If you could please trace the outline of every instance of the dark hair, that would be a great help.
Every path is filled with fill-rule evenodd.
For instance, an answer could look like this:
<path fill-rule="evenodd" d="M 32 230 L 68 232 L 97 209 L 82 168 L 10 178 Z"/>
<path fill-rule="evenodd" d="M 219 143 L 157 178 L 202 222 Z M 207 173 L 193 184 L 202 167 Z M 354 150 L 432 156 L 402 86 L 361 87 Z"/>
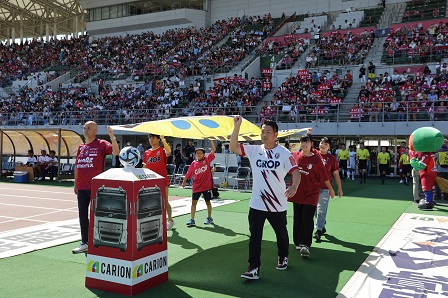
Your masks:
<path fill-rule="evenodd" d="M 181 145 L 179 142 L 177 145 L 176 143 L 176 147 L 180 147 Z"/>
<path fill-rule="evenodd" d="M 151 137 L 152 136 L 157 138 L 160 139 L 160 135 L 149 133 L 148 137 Z"/>
<path fill-rule="evenodd" d="M 301 136 L 303 137 L 300 138 L 300 142 L 309 142 L 307 141 L 313 142 L 312 135 L 307 133 Z"/>
<path fill-rule="evenodd" d="M 49 153 L 51 153 L 56 154 L 55 150 L 50 150 Z"/>
<path fill-rule="evenodd" d="M 266 119 L 262 125 L 262 126 L 265 125 L 271 126 L 274 131 L 274 132 L 278 132 L 278 126 L 276 122 L 270 119 Z"/>
<path fill-rule="evenodd" d="M 331 142 L 330 139 L 326 138 L 328 137 L 323 137 L 320 142 L 328 144 L 331 146 Z M 344 145 L 345 147 L 345 144 L 341 144 Z"/>

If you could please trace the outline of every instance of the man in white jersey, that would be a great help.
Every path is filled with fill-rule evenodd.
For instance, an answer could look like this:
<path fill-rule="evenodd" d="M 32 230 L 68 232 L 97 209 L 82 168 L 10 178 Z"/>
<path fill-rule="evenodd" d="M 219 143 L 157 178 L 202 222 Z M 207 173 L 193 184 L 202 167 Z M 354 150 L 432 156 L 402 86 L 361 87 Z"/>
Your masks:
<path fill-rule="evenodd" d="M 350 174 L 353 181 L 354 179 L 355 181 L 356 163 L 356 152 L 354 146 L 349 146 L 349 153 L 348 170 L 348 179 L 350 179 Z"/>
<path fill-rule="evenodd" d="M 251 166 L 253 178 L 253 183 L 252 196 L 249 204 L 250 208 L 248 217 L 249 221 L 250 236 L 249 247 L 249 267 L 247 271 L 241 275 L 242 278 L 251 279 L 258 279 L 261 262 L 261 246 L 264 223 L 267 218 L 276 233 L 278 252 L 278 261 L 276 269 L 280 270 L 284 270 L 288 267 L 289 239 L 286 225 L 287 221 L 286 215 L 288 206 L 287 199 L 293 196 L 296 192 L 300 182 L 300 173 L 290 151 L 276 143 L 278 135 L 278 126 L 273 120 L 266 120 L 262 126 L 261 135 L 262 145 L 243 145 L 238 143 L 238 136 L 242 120 L 240 116 L 234 117 L 234 130 L 231 137 L 230 144 L 230 150 L 239 155 L 245 156 L 249 159 Z M 287 189 L 284 178 L 289 172 L 292 177 L 292 183 Z"/>

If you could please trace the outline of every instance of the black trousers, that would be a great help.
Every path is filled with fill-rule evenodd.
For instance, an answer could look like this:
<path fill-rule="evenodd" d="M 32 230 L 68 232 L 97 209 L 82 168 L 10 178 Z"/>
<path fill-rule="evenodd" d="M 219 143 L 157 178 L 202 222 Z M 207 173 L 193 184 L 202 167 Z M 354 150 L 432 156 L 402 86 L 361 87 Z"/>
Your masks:
<path fill-rule="evenodd" d="M 314 216 L 317 206 L 307 205 L 303 204 L 293 203 L 294 210 L 293 235 L 293 241 L 296 246 L 301 245 L 305 245 L 310 247 L 312 243 L 312 236 L 314 228 Z"/>
<path fill-rule="evenodd" d="M 91 190 L 78 190 L 78 194 L 77 196 L 78 202 L 79 220 L 81 232 L 82 243 L 88 244 L 89 219 L 89 208 L 90 202 Z"/>
<path fill-rule="evenodd" d="M 251 268 L 258 267 L 261 265 L 261 246 L 264 224 L 266 219 L 268 220 L 275 232 L 277 240 L 278 256 L 281 257 L 287 257 L 289 254 L 289 238 L 287 228 L 287 211 L 279 212 L 272 212 L 262 211 L 250 208 L 248 217 L 250 232 L 251 233 L 249 243 L 249 263 Z"/>

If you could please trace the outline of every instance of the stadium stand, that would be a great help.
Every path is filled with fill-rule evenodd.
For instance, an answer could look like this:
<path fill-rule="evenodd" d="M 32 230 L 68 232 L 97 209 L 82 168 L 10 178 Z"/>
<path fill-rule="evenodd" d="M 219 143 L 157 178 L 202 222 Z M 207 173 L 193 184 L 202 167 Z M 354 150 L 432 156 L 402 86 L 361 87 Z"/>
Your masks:
<path fill-rule="evenodd" d="M 440 0 L 415 0 L 408 2 L 404 13 L 402 21 L 409 21 L 424 20 L 444 17 L 446 14 L 446 1 Z"/>
<path fill-rule="evenodd" d="M 440 61 L 447 56 L 448 50 L 446 43 L 446 33 L 448 29 L 447 23 L 438 20 L 427 22 L 416 22 L 408 24 L 398 24 L 392 27 L 389 35 L 386 39 L 382 58 L 380 62 L 388 64 L 404 64 L 423 63 Z"/>

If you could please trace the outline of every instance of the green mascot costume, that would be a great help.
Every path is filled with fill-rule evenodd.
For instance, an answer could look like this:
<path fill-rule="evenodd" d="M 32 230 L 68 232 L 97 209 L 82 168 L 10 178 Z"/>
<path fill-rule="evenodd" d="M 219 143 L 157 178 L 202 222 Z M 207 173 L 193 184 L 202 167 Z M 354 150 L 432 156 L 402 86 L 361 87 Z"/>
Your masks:
<path fill-rule="evenodd" d="M 419 171 L 421 180 L 422 188 L 426 199 L 422 199 L 418 205 L 419 209 L 427 209 L 429 210 L 433 208 L 435 204 L 433 200 L 433 195 L 432 190 L 437 180 L 438 185 L 442 189 L 446 189 L 448 181 L 437 177 L 436 167 L 434 153 L 442 146 L 444 138 L 440 131 L 432 127 L 423 127 L 414 131 L 411 135 L 409 140 L 410 148 L 410 157 L 412 157 L 410 161 L 413 168 Z"/>

